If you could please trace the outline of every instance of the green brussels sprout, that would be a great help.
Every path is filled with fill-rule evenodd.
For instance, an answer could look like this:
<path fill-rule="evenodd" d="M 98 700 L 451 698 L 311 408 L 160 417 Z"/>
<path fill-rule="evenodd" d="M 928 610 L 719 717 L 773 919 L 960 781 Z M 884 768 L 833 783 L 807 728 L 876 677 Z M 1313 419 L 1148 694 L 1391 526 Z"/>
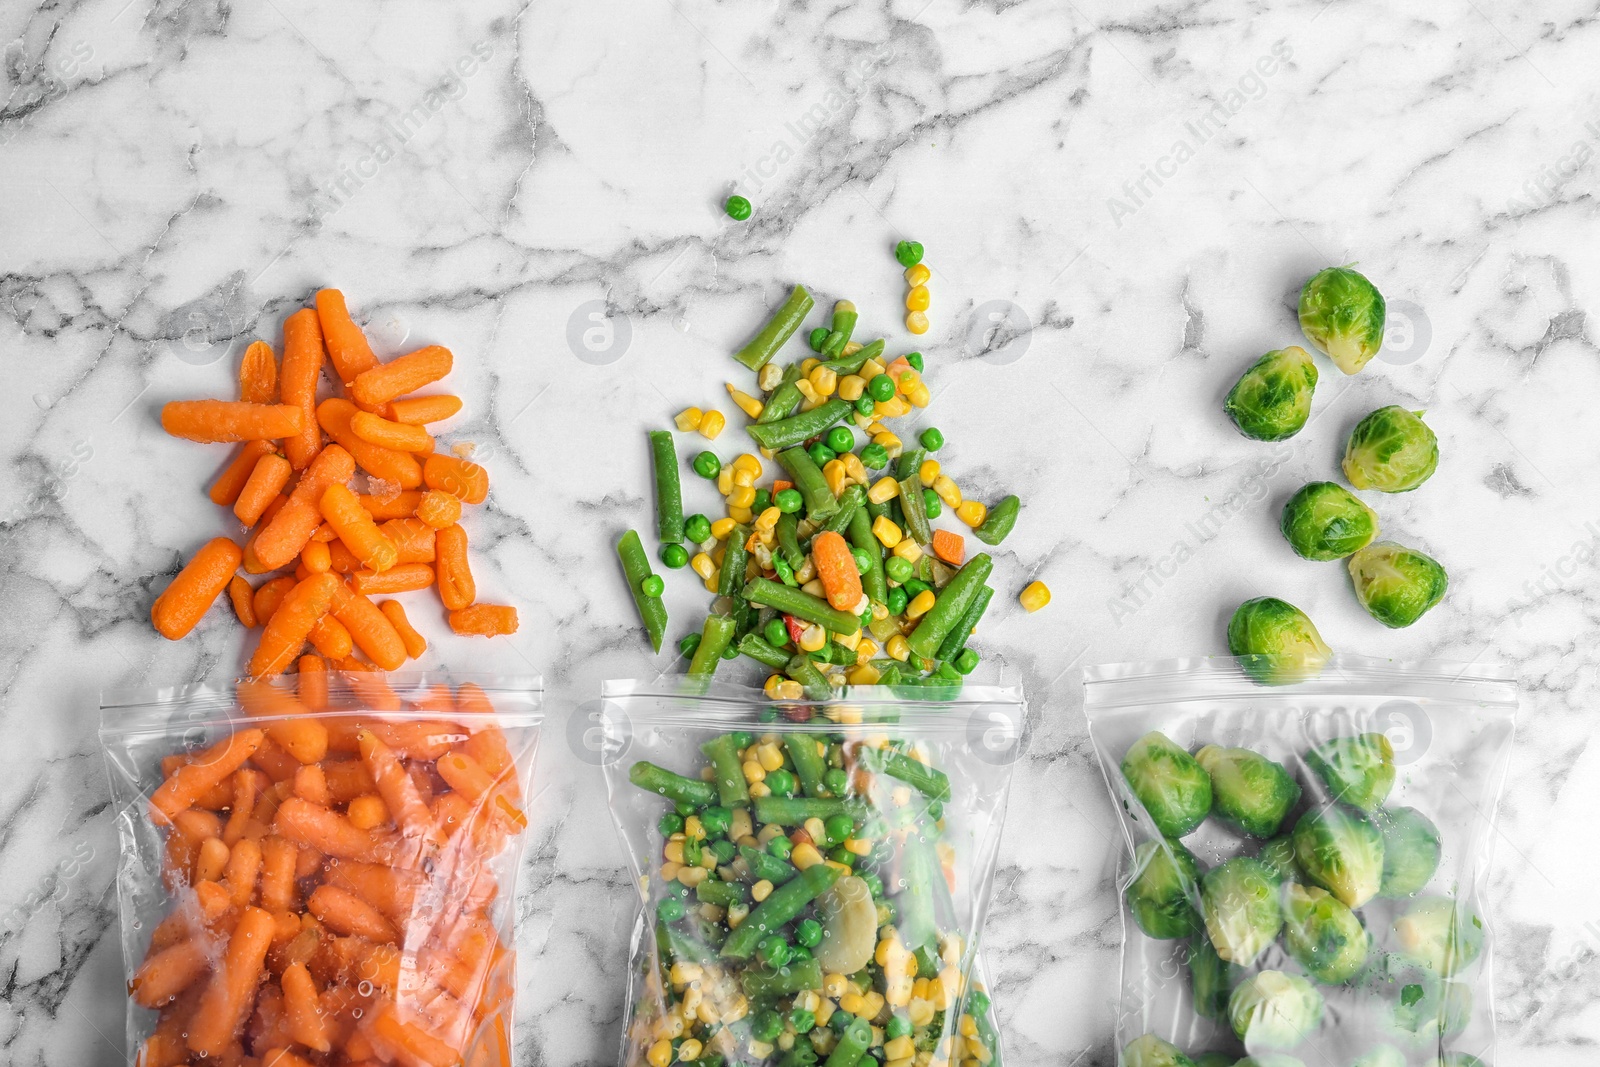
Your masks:
<path fill-rule="evenodd" d="M 1157 939 L 1174 939 L 1188 936 L 1200 928 L 1200 919 L 1193 903 L 1197 896 L 1198 870 L 1194 856 L 1178 841 L 1146 841 L 1138 847 L 1135 854 L 1136 873 L 1125 890 L 1124 899 L 1137 925 L 1147 936 Z"/>
<path fill-rule="evenodd" d="M 1248 368 L 1229 392 L 1224 404 L 1225 411 L 1243 436 L 1262 441 L 1279 441 L 1293 436 L 1305 426 L 1311 409 L 1313 392 L 1318 380 L 1318 371 L 1309 353 L 1296 345 L 1266 353 Z"/>
<path fill-rule="evenodd" d="M 1302 331 L 1316 349 L 1329 356 L 1345 374 L 1357 374 L 1378 352 L 1382 343 L 1386 320 L 1386 304 L 1382 295 L 1368 279 L 1350 267 L 1332 267 L 1319 272 L 1306 282 L 1300 294 L 1298 318 Z"/>
<path fill-rule="evenodd" d="M 1122 1051 L 1120 1067 L 1195 1067 L 1195 1062 L 1174 1045 L 1161 1039 L 1154 1034 L 1146 1033 L 1130 1042 Z"/>
<path fill-rule="evenodd" d="M 1294 494 L 1284 506 L 1280 520 L 1280 530 L 1296 554 L 1308 560 L 1327 561 L 1343 558 L 1369 544 L 1377 534 L 1379 526 L 1377 513 L 1347 490 L 1334 482 L 1311 482 Z"/>
<path fill-rule="evenodd" d="M 1229 1003 L 1229 1022 L 1234 1032 L 1254 1055 L 1258 1049 L 1292 1049 L 1320 1025 L 1324 1009 L 1324 998 L 1312 983 L 1301 977 L 1274 970 L 1263 970 L 1249 977 L 1234 990 Z"/>
<path fill-rule="evenodd" d="M 1228 1001 L 1233 988 L 1245 972 L 1244 968 L 1222 960 L 1205 934 L 1197 934 L 1190 943 L 1188 957 L 1193 998 L 1196 1012 L 1206 1018 L 1218 1021 L 1225 1020 Z"/>
<path fill-rule="evenodd" d="M 1352 1062 L 1351 1067 L 1407 1067 L 1407 1062 L 1404 1054 L 1392 1045 L 1384 1044 L 1375 1047 Z"/>
<path fill-rule="evenodd" d="M 1300 786 L 1283 766 L 1247 749 L 1206 745 L 1195 754 L 1195 758 L 1211 777 L 1213 808 L 1221 818 L 1253 837 L 1268 838 L 1275 834 L 1284 818 L 1300 797 Z"/>
<path fill-rule="evenodd" d="M 1240 659 L 1240 667 L 1263 685 L 1285 685 L 1308 680 L 1318 675 L 1332 653 L 1309 618 L 1293 605 L 1274 597 L 1260 597 L 1242 602 L 1229 622 L 1227 635 L 1230 654 Z"/>
<path fill-rule="evenodd" d="M 1440 834 L 1432 821 L 1412 807 L 1398 807 L 1376 811 L 1373 817 L 1384 840 L 1384 861 L 1379 896 L 1392 899 L 1414 896 L 1430 881 L 1439 866 L 1441 855 Z"/>
<path fill-rule="evenodd" d="M 1292 832 L 1279 835 L 1262 845 L 1255 858 L 1269 868 L 1280 882 L 1304 882 L 1306 879 L 1296 860 Z"/>
<path fill-rule="evenodd" d="M 1393 785 L 1395 774 L 1393 745 L 1385 733 L 1372 733 L 1334 738 L 1306 752 L 1305 760 L 1322 781 L 1330 798 L 1369 813 L 1379 807 L 1387 797 Z"/>
<path fill-rule="evenodd" d="M 1362 814 L 1337 805 L 1307 811 L 1299 820 L 1294 831 L 1296 859 L 1310 880 L 1328 891 L 1348 908 L 1359 908 L 1375 897 L 1381 882 L 1383 859 L 1383 841 L 1377 827 Z"/>
<path fill-rule="evenodd" d="M 1386 954 L 1375 962 L 1367 981 L 1383 1011 L 1379 1025 L 1388 1036 L 1414 1051 L 1438 1047 L 1442 1038 L 1452 1037 L 1464 1031 L 1471 1019 L 1472 999 L 1470 987 L 1466 983 L 1443 980 L 1431 970 L 1399 954 Z"/>
<path fill-rule="evenodd" d="M 1341 468 L 1354 488 L 1393 493 L 1409 491 L 1418 487 L 1434 473 L 1439 457 L 1437 437 L 1421 419 L 1421 413 L 1390 405 L 1371 412 L 1356 425 L 1348 441 Z"/>
<path fill-rule="evenodd" d="M 1347 564 L 1358 600 L 1373 618 L 1392 629 L 1411 626 L 1425 613 L 1441 601 L 1447 589 L 1448 577 L 1442 565 L 1421 551 L 1385 541 L 1370 545 L 1353 554 Z"/>
<path fill-rule="evenodd" d="M 1194 1059 L 1195 1067 L 1237 1067 L 1237 1062 L 1234 1057 L 1226 1053 L 1214 1051 L 1198 1054 Z"/>
<path fill-rule="evenodd" d="M 1284 887 L 1284 943 L 1288 954 L 1300 964 L 1311 977 L 1324 984 L 1346 983 L 1360 972 L 1367 959 L 1370 941 L 1366 930 L 1357 916 L 1347 907 L 1322 889 L 1290 883 Z"/>
<path fill-rule="evenodd" d="M 1190 753 L 1160 732 L 1154 731 L 1140 738 L 1128 750 L 1121 763 L 1121 770 L 1132 791 L 1148 813 L 1156 829 L 1165 837 L 1176 839 L 1189 834 L 1205 819 L 1212 802 L 1211 778 Z"/>
<path fill-rule="evenodd" d="M 1448 977 L 1470 965 L 1481 952 L 1484 936 L 1482 921 L 1473 912 L 1447 896 L 1421 897 L 1393 922 L 1393 931 L 1401 954 L 1443 977 Z"/>
<path fill-rule="evenodd" d="M 1239 857 L 1225 862 L 1207 872 L 1201 879 L 1202 914 L 1211 943 L 1222 960 L 1242 966 L 1251 966 L 1274 941 L 1283 925 L 1279 901 L 1279 883 L 1272 870 L 1253 858 Z"/>

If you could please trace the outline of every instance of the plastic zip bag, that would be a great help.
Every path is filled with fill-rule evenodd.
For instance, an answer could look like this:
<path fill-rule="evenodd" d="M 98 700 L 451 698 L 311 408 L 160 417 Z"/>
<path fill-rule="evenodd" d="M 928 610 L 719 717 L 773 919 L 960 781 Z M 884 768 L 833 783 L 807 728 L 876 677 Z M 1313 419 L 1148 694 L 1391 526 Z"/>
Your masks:
<path fill-rule="evenodd" d="M 111 781 L 121 851 L 117 888 L 129 992 L 126 1040 L 139 1067 L 260 1062 L 295 1067 L 334 1049 L 341 1062 L 511 1064 L 512 1001 L 515 989 L 514 900 L 541 715 L 539 680 L 442 675 L 302 672 L 297 689 L 283 680 L 104 693 L 100 736 Z"/>
<path fill-rule="evenodd" d="M 1335 657 L 1314 680 L 1278 687 L 1256 685 L 1231 658 L 1096 667 L 1085 674 L 1085 705 L 1091 738 L 1120 817 L 1128 851 L 1119 877 L 1124 933 L 1117 1043 L 1126 1067 L 1213 1067 L 1249 1055 L 1258 1067 L 1438 1067 L 1489 1067 L 1494 1045 L 1493 945 L 1484 896 L 1493 849 L 1495 812 L 1507 767 L 1517 701 L 1515 681 L 1501 669 Z"/>
<path fill-rule="evenodd" d="M 629 1005 L 619 1063 L 658 1065 L 681 1059 L 721 1064 L 844 1065 L 880 1061 L 900 1067 L 923 1061 L 1000 1063 L 1001 1045 L 977 953 L 1014 764 L 1027 711 L 1020 690 L 974 687 L 932 701 L 902 700 L 885 687 L 854 688 L 831 701 L 771 703 L 760 691 L 737 686 L 611 681 L 603 689 L 604 720 L 610 744 L 605 770 L 612 813 L 640 888 L 641 908 L 630 943 Z"/>

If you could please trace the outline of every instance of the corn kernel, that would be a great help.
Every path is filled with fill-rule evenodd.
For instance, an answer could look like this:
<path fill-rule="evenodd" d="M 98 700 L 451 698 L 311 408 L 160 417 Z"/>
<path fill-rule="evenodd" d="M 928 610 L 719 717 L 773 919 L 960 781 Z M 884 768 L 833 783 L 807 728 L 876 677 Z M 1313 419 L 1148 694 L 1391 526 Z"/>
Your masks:
<path fill-rule="evenodd" d="M 925 384 L 918 382 L 906 396 L 913 407 L 920 409 L 928 407 L 931 402 L 931 393 Z"/>
<path fill-rule="evenodd" d="M 823 858 L 817 849 L 809 843 L 803 843 L 793 848 L 790 858 L 793 865 L 800 870 L 804 870 L 823 862 Z"/>
<path fill-rule="evenodd" d="M 705 838 L 705 832 L 698 816 L 692 815 L 686 818 L 683 832 L 685 839 L 699 840 Z"/>
<path fill-rule="evenodd" d="M 899 978 L 887 982 L 886 1001 L 891 1005 L 898 1007 L 905 1006 L 911 999 L 911 980 L 903 978 Z"/>
<path fill-rule="evenodd" d="M 801 590 L 811 595 L 826 599 L 826 591 L 820 580 L 813 578 L 801 584 Z"/>
<path fill-rule="evenodd" d="M 927 459 L 922 462 L 918 470 L 919 479 L 924 488 L 932 488 L 940 476 L 941 472 L 941 466 L 937 460 Z"/>
<path fill-rule="evenodd" d="M 903 635 L 895 634 L 887 643 L 886 650 L 891 657 L 899 661 L 904 662 L 909 659 L 910 651 L 909 644 Z"/>
<path fill-rule="evenodd" d="M 803 359 L 800 366 L 801 378 L 809 378 L 811 371 L 821 364 L 822 360 L 814 356 L 810 356 Z"/>
<path fill-rule="evenodd" d="M 749 787 L 749 792 L 752 797 L 763 797 L 771 794 L 771 789 L 762 781 L 757 783 L 752 783 Z M 781 696 L 779 699 L 788 699 Z"/>
<path fill-rule="evenodd" d="M 702 1043 L 694 1039 L 688 1039 L 681 1043 L 678 1049 L 678 1058 L 682 1061 L 693 1061 L 699 1057 L 703 1048 Z"/>
<path fill-rule="evenodd" d="M 804 398 L 804 403 L 814 407 L 822 402 L 822 398 L 808 379 L 802 377 L 795 382 L 796 388 Z M 810 410 L 802 405 L 803 410 Z"/>
<path fill-rule="evenodd" d="M 752 419 L 759 417 L 764 406 L 761 401 L 738 389 L 731 383 L 726 383 L 726 388 L 733 402 Z"/>
<path fill-rule="evenodd" d="M 924 286 L 931 277 L 931 271 L 926 263 L 916 263 L 905 270 L 904 275 L 907 285 L 913 287 Z"/>
<path fill-rule="evenodd" d="M 762 367 L 758 374 L 758 386 L 763 390 L 769 392 L 778 388 L 781 383 L 783 375 L 783 368 L 775 362 L 769 362 Z"/>
<path fill-rule="evenodd" d="M 931 301 L 931 293 L 925 284 L 915 284 L 908 290 L 905 301 L 906 308 L 912 312 L 923 312 L 927 310 Z"/>
<path fill-rule="evenodd" d="M 694 572 L 703 579 L 708 579 L 715 568 L 715 564 L 707 553 L 699 552 L 691 559 L 691 567 Z"/>
<path fill-rule="evenodd" d="M 967 1037 L 974 1037 L 978 1034 L 976 1020 L 969 1014 L 963 1014 L 959 1023 L 959 1031 L 962 1036 Z"/>
<path fill-rule="evenodd" d="M 814 560 L 807 554 L 800 568 L 796 570 L 795 574 L 796 580 L 803 585 L 810 582 L 814 578 L 816 573 Z"/>
<path fill-rule="evenodd" d="M 874 358 L 865 361 L 861 369 L 857 372 L 864 380 L 869 381 L 876 376 L 885 372 L 885 365 L 880 359 Z"/>
<path fill-rule="evenodd" d="M 674 419 L 677 430 L 685 432 L 690 432 L 698 429 L 701 424 L 704 414 L 702 410 L 696 407 L 689 407 L 677 414 Z"/>
<path fill-rule="evenodd" d="M 753 487 L 756 480 L 756 474 L 747 469 L 735 467 L 733 471 L 732 480 L 734 488 L 745 487 Z"/>
<path fill-rule="evenodd" d="M 983 523 L 987 515 L 987 507 L 979 501 L 971 500 L 965 500 L 955 508 L 958 519 L 974 529 Z"/>
<path fill-rule="evenodd" d="M 698 866 L 687 866 L 680 869 L 677 875 L 677 881 L 689 888 L 693 888 L 705 880 L 709 873 L 706 868 Z"/>
<path fill-rule="evenodd" d="M 856 992 L 852 991 L 846 993 L 839 998 L 839 1009 L 854 1015 L 862 1015 L 865 1005 L 864 996 Z"/>
<path fill-rule="evenodd" d="M 873 434 L 872 441 L 884 447 L 891 458 L 896 458 L 901 454 L 902 443 L 898 436 L 889 431 L 881 429 Z"/>
<path fill-rule="evenodd" d="M 719 542 L 726 541 L 736 526 L 736 522 L 730 518 L 720 518 L 711 522 L 711 531 L 714 538 Z"/>
<path fill-rule="evenodd" d="M 719 472 L 716 479 L 716 485 L 719 492 L 725 495 L 731 491 L 734 485 L 734 470 L 730 467 L 723 467 Z"/>
<path fill-rule="evenodd" d="M 823 842 L 827 836 L 825 825 L 820 818 L 813 817 L 805 820 L 801 827 L 815 842 Z"/>
<path fill-rule="evenodd" d="M 879 516 L 873 521 L 872 532 L 884 546 L 891 549 L 900 543 L 902 536 L 900 528 L 886 516 Z"/>
<path fill-rule="evenodd" d="M 869 660 L 875 656 L 880 649 L 876 642 L 870 639 L 863 639 L 857 647 L 858 657 L 864 656 Z"/>
<path fill-rule="evenodd" d="M 899 496 L 900 490 L 899 483 L 891 476 L 886 475 L 880 478 L 868 491 L 868 501 L 877 504 L 883 504 Z"/>
<path fill-rule="evenodd" d="M 883 1047 L 885 1059 L 894 1060 L 914 1056 L 916 1051 L 912 1038 L 908 1036 L 901 1036 L 885 1043 Z"/>
<path fill-rule="evenodd" d="M 786 678 L 777 688 L 777 699 L 791 701 L 800 699 L 804 694 L 804 690 L 800 683 Z"/>
<path fill-rule="evenodd" d="M 774 887 L 771 881 L 763 879 L 754 884 L 751 889 L 752 898 L 759 903 L 767 898 L 773 890 Z"/>
<path fill-rule="evenodd" d="M 827 645 L 827 634 L 822 626 L 815 624 L 808 624 L 800 635 L 799 645 L 802 651 L 811 652 L 819 651 Z"/>
<path fill-rule="evenodd" d="M 747 782 L 754 783 L 764 781 L 766 771 L 757 760 L 746 760 L 742 765 L 742 771 Z"/>
<path fill-rule="evenodd" d="M 770 505 L 756 517 L 755 525 L 756 531 L 772 530 L 781 516 L 781 511 L 776 505 Z"/>
<path fill-rule="evenodd" d="M 744 453 L 735 458 L 730 465 L 736 471 L 748 471 L 758 479 L 763 473 L 763 466 L 760 459 L 750 453 Z"/>
<path fill-rule="evenodd" d="M 873 667 L 866 663 L 862 663 L 849 673 L 847 677 L 849 684 L 865 686 L 877 684 L 880 678 L 879 672 Z"/>
<path fill-rule="evenodd" d="M 836 1000 L 845 995 L 850 988 L 848 980 L 844 975 L 836 973 L 829 973 L 824 976 L 822 991 L 825 996 Z"/>
<path fill-rule="evenodd" d="M 731 508 L 750 508 L 755 501 L 756 491 L 751 485 L 736 485 L 728 495 L 728 502 Z M 740 476 L 748 476 L 746 472 L 739 472 Z"/>
<path fill-rule="evenodd" d="M 963 501 L 961 492 L 955 481 L 942 473 L 936 477 L 931 487 L 942 502 L 948 507 L 954 509 L 960 507 Z"/>
<path fill-rule="evenodd" d="M 838 376 L 836 371 L 826 366 L 818 366 L 808 373 L 807 378 L 820 397 L 827 397 L 833 395 L 837 388 Z"/>
<path fill-rule="evenodd" d="M 922 1027 L 928 1025 L 932 1020 L 935 1013 L 932 1003 L 928 999 L 919 997 L 911 1000 L 908 1006 L 908 1015 L 913 1027 Z"/>
<path fill-rule="evenodd" d="M 762 768 L 769 773 L 778 770 L 783 766 L 784 756 L 776 743 L 768 742 L 760 746 L 757 753 L 757 759 Z"/>
<path fill-rule="evenodd" d="M 929 328 L 929 321 L 924 311 L 909 311 L 905 319 L 905 327 L 911 334 L 920 335 L 926 333 Z"/>
<path fill-rule="evenodd" d="M 875 407 L 875 415 L 881 418 L 897 418 L 908 414 L 912 407 L 904 397 L 897 395 L 886 401 L 878 402 Z"/>
<path fill-rule="evenodd" d="M 720 435 L 726 424 L 726 420 L 720 411 L 713 409 L 705 412 L 697 429 L 702 436 L 709 440 L 713 440 Z"/>
<path fill-rule="evenodd" d="M 920 546 L 912 538 L 906 538 L 893 548 L 894 554 L 911 563 L 916 563 L 924 553 Z"/>
<path fill-rule="evenodd" d="M 746 1047 L 752 1057 L 758 1060 L 764 1060 L 772 1055 L 775 1048 L 773 1044 L 751 1038 Z"/>
<path fill-rule="evenodd" d="M 866 381 L 857 374 L 850 374 L 839 378 L 837 384 L 838 395 L 842 399 L 853 402 L 864 394 Z"/>
<path fill-rule="evenodd" d="M 1025 588 L 1020 596 L 1020 603 L 1028 613 L 1033 613 L 1043 608 L 1050 602 L 1051 594 L 1047 586 L 1041 581 L 1034 581 Z"/>
<path fill-rule="evenodd" d="M 849 452 L 840 458 L 843 464 L 847 475 L 851 481 L 859 485 L 866 486 L 869 482 L 869 476 L 863 463 L 857 454 L 853 452 Z"/>
<path fill-rule="evenodd" d="M 646 1058 L 651 1067 L 669 1067 L 673 1057 L 674 1051 L 670 1040 L 662 1039 L 651 1045 Z"/>
<path fill-rule="evenodd" d="M 737 524 L 748 524 L 752 522 L 754 515 L 750 508 L 745 506 L 737 506 L 730 503 L 728 516 Z M 751 495 L 751 503 L 754 503 L 754 489 L 745 490 L 736 488 L 734 492 L 743 492 L 748 491 Z"/>
<path fill-rule="evenodd" d="M 846 343 L 842 349 L 840 354 L 844 357 L 852 356 L 861 350 L 865 346 L 858 342 L 853 340 Z"/>
<path fill-rule="evenodd" d="M 908 603 L 905 613 L 906 617 L 912 619 L 919 618 L 931 610 L 936 601 L 936 595 L 930 590 L 922 590 Z"/>
<path fill-rule="evenodd" d="M 846 466 L 843 461 L 835 458 L 824 464 L 822 472 L 831 493 L 836 497 L 842 493 L 844 488 L 850 481 Z"/>

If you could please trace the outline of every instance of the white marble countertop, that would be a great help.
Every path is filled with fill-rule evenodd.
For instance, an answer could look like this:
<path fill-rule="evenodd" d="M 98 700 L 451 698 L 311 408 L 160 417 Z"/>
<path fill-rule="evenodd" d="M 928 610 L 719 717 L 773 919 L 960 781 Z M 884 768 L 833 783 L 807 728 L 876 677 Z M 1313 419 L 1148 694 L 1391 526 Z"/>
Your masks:
<path fill-rule="evenodd" d="M 902 235 L 925 243 L 935 299 L 924 350 L 950 467 L 976 489 L 1022 493 L 1027 519 L 998 554 L 999 606 L 982 632 L 986 677 L 1026 684 L 1038 727 L 1018 777 L 986 945 L 1013 1062 L 1110 1064 L 1118 938 L 1110 810 L 1087 744 L 1076 667 L 1091 663 L 1222 651 L 1222 620 L 1240 598 L 1271 591 L 1305 607 L 1335 647 L 1365 654 L 1499 660 L 1516 666 L 1527 692 L 1493 875 L 1502 1064 L 1592 1064 L 1600 1034 L 1600 927 L 1591 908 L 1600 751 L 1591 744 L 1600 666 L 1600 366 L 1595 323 L 1600 106 L 1593 4 L 1206 1 L 1187 5 L 906 0 L 864 5 L 672 0 L 417 5 L 71 0 L 0 10 L 6 85 L 0 105 L 0 339 L 8 383 L 0 428 L 0 770 L 0 1060 L 19 1065 L 119 1063 L 123 1001 L 112 882 L 116 849 L 95 729 L 100 688 L 227 676 L 239 668 L 242 634 L 221 606 L 181 644 L 154 635 L 147 610 L 180 558 L 228 525 L 201 493 L 222 453 L 165 437 L 154 416 L 167 398 L 226 394 L 240 350 L 324 284 L 343 288 L 385 355 L 431 340 L 452 345 L 468 410 L 455 437 L 478 442 L 496 489 L 472 525 L 480 589 L 519 605 L 524 629 L 514 640 L 470 644 L 427 617 L 431 664 L 543 671 L 550 687 L 542 814 L 521 904 L 520 1064 L 611 1063 L 618 1034 L 631 895 L 597 771 L 568 752 L 568 716 L 608 678 L 655 674 L 609 550 L 618 529 L 650 521 L 642 430 L 689 403 L 726 405 L 727 356 L 794 280 L 861 305 L 864 325 L 897 338 L 902 281 L 887 248 Z M 1450 597 L 1414 629 L 1389 633 L 1360 611 L 1338 566 L 1297 561 L 1274 530 L 1277 504 L 1304 480 L 1334 476 L 1345 433 L 1367 409 L 1393 402 L 1427 409 L 1445 458 L 1425 490 L 1380 502 L 1386 527 L 1449 565 Z M 1217 405 L 1244 363 L 1297 339 L 1293 295 L 1312 270 L 1350 260 L 1380 283 L 1406 332 L 1358 379 L 1324 366 L 1316 420 L 1279 459 L 1233 433 Z M 970 342 L 993 312 L 1018 315 L 1023 338 L 986 360 Z M 1035 576 L 1056 591 L 1048 611 L 1025 618 L 1013 594 Z M 731 182 L 757 203 L 754 219 L 731 225 L 716 209 Z M 673 582 L 674 636 L 705 606 L 702 591 Z M 595 308 L 611 315 L 611 337 L 571 346 Z"/>

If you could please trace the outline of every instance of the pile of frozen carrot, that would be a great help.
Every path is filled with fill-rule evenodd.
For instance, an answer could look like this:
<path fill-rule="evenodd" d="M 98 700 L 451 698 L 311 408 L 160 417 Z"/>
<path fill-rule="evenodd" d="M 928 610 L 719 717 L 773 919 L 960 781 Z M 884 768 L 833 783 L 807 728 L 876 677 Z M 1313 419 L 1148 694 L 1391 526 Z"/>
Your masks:
<path fill-rule="evenodd" d="M 478 603 L 460 519 L 463 504 L 481 504 L 489 491 L 486 470 L 463 456 L 436 452 L 428 425 L 458 413 L 462 402 L 452 394 L 411 395 L 443 379 L 452 369 L 453 354 L 441 345 L 426 347 L 380 363 L 337 290 L 327 289 L 285 321 L 281 369 L 270 345 L 260 340 L 250 345 L 241 362 L 239 400 L 172 401 L 162 408 L 161 425 L 174 436 L 201 442 L 243 444 L 209 491 L 212 501 L 231 510 L 249 532 L 243 544 L 221 536 L 202 547 L 152 605 L 152 623 L 163 636 L 176 640 L 190 632 L 225 589 L 242 624 L 264 629 L 247 671 L 253 677 L 273 676 L 296 664 L 307 644 L 337 670 L 395 670 L 427 649 L 399 601 L 370 599 L 434 587 L 456 634 L 494 636 L 517 631 L 515 607 Z M 316 399 L 325 359 L 340 394 Z M 365 494 L 350 488 L 358 470 L 366 474 Z M 276 575 L 254 587 L 246 575 Z"/>

